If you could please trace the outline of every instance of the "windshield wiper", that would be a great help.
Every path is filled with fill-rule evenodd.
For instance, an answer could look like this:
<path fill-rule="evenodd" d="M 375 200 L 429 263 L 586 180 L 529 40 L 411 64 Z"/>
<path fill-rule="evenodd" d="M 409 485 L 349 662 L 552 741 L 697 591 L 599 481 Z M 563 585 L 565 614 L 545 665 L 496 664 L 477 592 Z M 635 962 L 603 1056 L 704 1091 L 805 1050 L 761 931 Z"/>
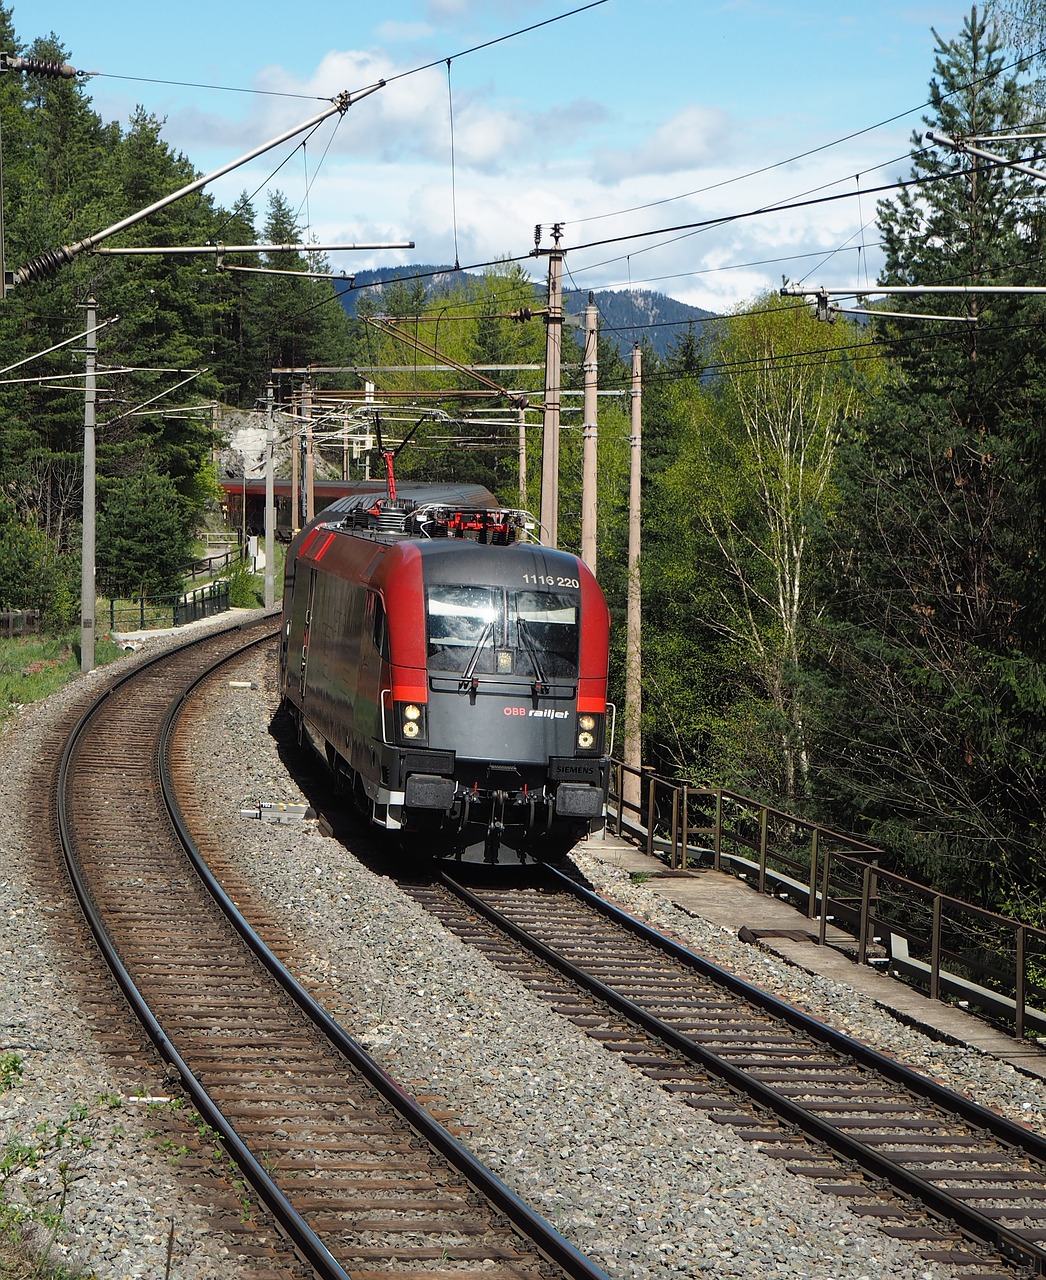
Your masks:
<path fill-rule="evenodd" d="M 517 617 L 517 631 L 534 669 L 535 679 L 532 685 L 532 690 L 535 697 L 542 693 L 547 692 L 548 687 L 546 678 L 541 665 L 537 649 L 530 634 L 528 625 L 522 617 Z"/>
<path fill-rule="evenodd" d="M 482 650 L 488 639 L 493 637 L 494 620 L 490 620 L 486 625 L 481 633 L 464 671 L 459 681 L 459 692 L 465 693 L 474 690 L 478 685 L 478 680 L 474 677 L 475 668 L 477 664 Z"/>

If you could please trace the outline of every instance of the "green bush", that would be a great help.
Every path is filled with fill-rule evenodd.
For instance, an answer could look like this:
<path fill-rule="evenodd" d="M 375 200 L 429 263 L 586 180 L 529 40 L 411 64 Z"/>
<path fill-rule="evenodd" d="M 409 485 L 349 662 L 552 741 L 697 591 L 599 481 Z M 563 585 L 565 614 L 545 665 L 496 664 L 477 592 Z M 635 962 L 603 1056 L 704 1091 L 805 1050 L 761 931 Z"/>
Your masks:
<path fill-rule="evenodd" d="M 245 560 L 241 560 L 231 570 L 229 574 L 230 593 L 229 598 L 230 606 L 240 608 L 256 608 L 264 603 L 264 585 L 258 574 L 253 573 Z"/>

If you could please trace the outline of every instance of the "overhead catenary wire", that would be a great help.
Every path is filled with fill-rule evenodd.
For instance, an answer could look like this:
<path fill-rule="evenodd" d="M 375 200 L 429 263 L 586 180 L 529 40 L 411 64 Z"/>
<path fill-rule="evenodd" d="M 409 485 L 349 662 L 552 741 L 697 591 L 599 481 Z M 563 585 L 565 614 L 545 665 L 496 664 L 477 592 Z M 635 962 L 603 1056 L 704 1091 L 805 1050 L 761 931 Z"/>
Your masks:
<path fill-rule="evenodd" d="M 625 215 L 700 195 L 782 168 L 885 127 L 935 105 L 929 100 L 885 119 L 789 157 L 704 187 L 619 210 L 572 219 L 571 226 Z M 941 96 L 941 102 L 1006 73 L 1024 67 L 1046 52 L 1046 45 L 1029 54 L 1020 57 L 989 75 L 979 77 Z M 882 168 L 895 161 L 884 162 L 875 168 Z"/>

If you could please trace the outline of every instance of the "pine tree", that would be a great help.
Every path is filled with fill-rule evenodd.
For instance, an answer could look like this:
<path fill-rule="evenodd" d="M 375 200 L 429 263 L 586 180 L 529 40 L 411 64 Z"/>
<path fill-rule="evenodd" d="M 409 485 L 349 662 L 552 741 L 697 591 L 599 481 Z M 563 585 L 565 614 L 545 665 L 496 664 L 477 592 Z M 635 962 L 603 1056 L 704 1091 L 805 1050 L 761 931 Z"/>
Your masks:
<path fill-rule="evenodd" d="M 1044 386 L 1031 357 L 1041 345 L 1040 309 L 1006 296 L 930 296 L 933 312 L 966 317 L 959 322 L 888 321 L 881 326 L 893 352 L 893 374 L 840 452 L 841 518 L 831 552 L 837 587 L 822 654 L 827 682 L 819 691 L 819 783 L 834 818 L 891 847 L 903 868 L 947 888 L 999 897 L 1041 874 L 1033 863 L 1046 770 L 1046 689 L 1039 663 L 1046 638 L 1031 606 L 1036 595 L 1031 566 L 1043 543 L 1042 509 L 1028 465 L 1035 437 L 1041 440 Z M 916 136 L 911 175 L 920 183 L 878 210 L 886 252 L 885 283 L 1029 284 L 1040 277 L 1041 226 L 1028 201 L 1031 181 L 1017 172 L 960 154 L 925 150 Z M 928 125 L 954 137 L 1015 132 L 1029 109 L 1018 80 L 1003 74 L 999 38 L 974 8 L 956 41 L 938 40 Z M 891 305 L 891 310 L 927 310 L 928 298 Z M 998 141 L 992 149 L 1017 151 L 1017 144 Z"/>

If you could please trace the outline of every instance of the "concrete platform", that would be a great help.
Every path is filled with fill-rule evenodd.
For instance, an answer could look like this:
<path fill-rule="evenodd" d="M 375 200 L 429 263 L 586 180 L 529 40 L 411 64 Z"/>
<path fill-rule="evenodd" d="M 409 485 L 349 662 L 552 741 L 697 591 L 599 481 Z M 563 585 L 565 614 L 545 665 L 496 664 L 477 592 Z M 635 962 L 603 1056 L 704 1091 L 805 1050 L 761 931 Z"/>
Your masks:
<path fill-rule="evenodd" d="M 708 870 L 684 873 L 674 872 L 627 841 L 611 836 L 584 842 L 583 852 L 632 875 L 645 876 L 644 888 L 737 935 L 744 928 L 757 935 L 755 943 L 800 969 L 846 984 L 930 1034 L 968 1044 L 1039 1078 L 1046 1079 L 1046 1052 L 1034 1042 L 1018 1041 L 956 1006 L 932 1000 L 874 966 L 860 965 L 852 958 L 858 946 L 854 937 L 830 925 L 826 933 L 826 946 L 819 945 L 819 921 L 812 920 L 781 899 L 761 893 L 730 874 Z"/>

